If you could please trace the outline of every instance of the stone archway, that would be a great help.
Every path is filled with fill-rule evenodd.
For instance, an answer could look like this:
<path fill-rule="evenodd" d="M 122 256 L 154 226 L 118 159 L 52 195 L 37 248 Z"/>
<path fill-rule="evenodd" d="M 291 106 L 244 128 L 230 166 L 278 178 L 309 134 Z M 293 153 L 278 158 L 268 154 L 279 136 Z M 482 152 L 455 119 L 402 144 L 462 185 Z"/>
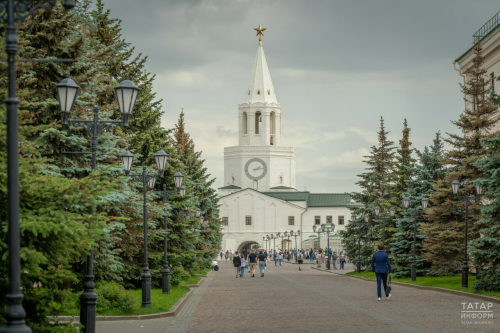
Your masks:
<path fill-rule="evenodd" d="M 240 253 L 245 255 L 245 258 L 249 253 L 250 249 L 255 249 L 262 248 L 262 246 L 260 243 L 253 241 L 244 241 L 246 242 L 242 242 L 238 247 L 237 251 Z"/>

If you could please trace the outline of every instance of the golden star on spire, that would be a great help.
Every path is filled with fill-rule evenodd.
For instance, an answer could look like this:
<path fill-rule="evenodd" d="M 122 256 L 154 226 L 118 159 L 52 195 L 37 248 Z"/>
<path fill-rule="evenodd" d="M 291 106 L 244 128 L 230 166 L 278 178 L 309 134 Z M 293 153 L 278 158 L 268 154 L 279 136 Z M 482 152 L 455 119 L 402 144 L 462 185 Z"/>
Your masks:
<path fill-rule="evenodd" d="M 262 28 L 261 23 L 259 23 L 259 28 L 255 28 L 253 29 L 257 31 L 256 37 L 257 36 L 259 36 L 259 45 L 262 45 L 261 40 L 261 36 L 264 36 L 263 32 L 268 28 Z"/>

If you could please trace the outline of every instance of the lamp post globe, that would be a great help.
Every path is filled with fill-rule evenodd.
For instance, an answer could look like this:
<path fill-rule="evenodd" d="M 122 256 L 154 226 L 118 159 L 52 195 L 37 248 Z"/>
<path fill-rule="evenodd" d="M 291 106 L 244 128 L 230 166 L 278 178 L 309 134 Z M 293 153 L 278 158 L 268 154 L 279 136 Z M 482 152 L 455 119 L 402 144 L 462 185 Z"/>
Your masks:
<path fill-rule="evenodd" d="M 316 228 L 317 228 L 315 224 L 313 227 L 313 232 L 316 232 Z"/>
<path fill-rule="evenodd" d="M 356 220 L 356 216 L 357 215 L 353 214 L 351 216 L 351 222 L 357 221 Z"/>
<path fill-rule="evenodd" d="M 166 165 L 169 155 L 161 149 L 154 155 L 155 162 L 160 174 L 160 177 L 163 177 L 163 174 L 165 170 Z"/>
<path fill-rule="evenodd" d="M 149 173 L 148 176 L 150 177 L 148 181 L 147 182 L 150 189 L 154 189 L 155 184 L 156 180 L 156 175 L 152 173 Z"/>
<path fill-rule="evenodd" d="M 128 123 L 137 99 L 138 94 L 141 89 L 136 86 L 129 78 L 129 75 L 127 75 L 126 79 L 120 82 L 118 86 L 114 87 L 120 113 L 123 119 L 123 126 L 128 127 L 129 123 Z"/>
<path fill-rule="evenodd" d="M 380 208 L 381 207 L 377 206 L 374 208 L 375 214 L 378 218 L 380 212 Z"/>
<path fill-rule="evenodd" d="M 451 183 L 452 189 L 452 191 L 454 196 L 458 195 L 458 190 L 460 186 L 460 183 L 456 180 L 455 180 Z"/>
<path fill-rule="evenodd" d="M 403 204 L 405 209 L 408 209 L 410 205 L 410 199 L 409 197 L 405 197 L 403 200 Z"/>
<path fill-rule="evenodd" d="M 394 218 L 395 214 L 395 210 L 392 206 L 389 210 L 391 218 Z"/>
<path fill-rule="evenodd" d="M 196 216 L 198 219 L 201 215 L 201 209 L 200 208 L 196 208 Z"/>
<path fill-rule="evenodd" d="M 324 232 L 325 232 L 325 229 L 326 227 L 324 223 L 321 225 L 321 231 Z"/>
<path fill-rule="evenodd" d="M 482 192 L 482 189 L 480 185 L 478 184 L 475 185 L 476 189 L 476 193 L 478 197 L 481 196 Z"/>
<path fill-rule="evenodd" d="M 177 189 L 180 189 L 182 186 L 184 176 L 179 172 L 176 172 L 173 177 L 174 179 L 174 184 Z"/>
<path fill-rule="evenodd" d="M 430 201 L 426 198 L 423 198 L 421 201 L 422 206 L 423 210 L 426 210 L 428 205 L 428 201 Z"/>
<path fill-rule="evenodd" d="M 59 103 L 60 107 L 60 111 L 62 115 L 62 125 L 68 125 L 69 123 L 68 121 L 73 110 L 80 88 L 73 79 L 71 79 L 68 72 L 68 76 L 62 80 L 59 84 L 56 85 L 57 89 Z"/>
<path fill-rule="evenodd" d="M 125 168 L 125 173 L 127 176 L 130 172 L 133 162 L 134 156 L 130 151 L 126 150 L 125 152 L 120 155 L 120 158 L 122 163 Z"/>
<path fill-rule="evenodd" d="M 369 215 L 367 214 L 365 214 L 364 219 L 367 224 L 369 221 Z"/>
<path fill-rule="evenodd" d="M 185 196 L 186 194 L 186 189 L 185 187 L 181 187 L 180 186 L 179 191 L 180 196 Z"/>

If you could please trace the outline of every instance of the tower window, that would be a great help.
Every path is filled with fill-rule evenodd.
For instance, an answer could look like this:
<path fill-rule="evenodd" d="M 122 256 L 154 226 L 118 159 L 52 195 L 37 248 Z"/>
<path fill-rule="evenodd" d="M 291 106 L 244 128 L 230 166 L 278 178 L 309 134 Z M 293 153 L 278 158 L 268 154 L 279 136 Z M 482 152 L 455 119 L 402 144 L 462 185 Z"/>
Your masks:
<path fill-rule="evenodd" d="M 260 90 L 259 91 L 258 89 L 257 94 L 260 95 Z"/>
<path fill-rule="evenodd" d="M 228 217 L 222 217 L 223 224 L 224 226 L 228 226 Z"/>
<path fill-rule="evenodd" d="M 246 225 L 251 225 L 252 223 L 252 217 L 250 216 L 246 216 Z"/>
<path fill-rule="evenodd" d="M 283 177 L 284 176 L 280 175 L 279 180 L 279 184 L 283 184 Z"/>
<path fill-rule="evenodd" d="M 250 90 L 248 90 L 248 95 L 250 95 Z"/>
<path fill-rule="evenodd" d="M 270 94 L 270 90 L 268 88 L 267 92 L 269 96 Z"/>

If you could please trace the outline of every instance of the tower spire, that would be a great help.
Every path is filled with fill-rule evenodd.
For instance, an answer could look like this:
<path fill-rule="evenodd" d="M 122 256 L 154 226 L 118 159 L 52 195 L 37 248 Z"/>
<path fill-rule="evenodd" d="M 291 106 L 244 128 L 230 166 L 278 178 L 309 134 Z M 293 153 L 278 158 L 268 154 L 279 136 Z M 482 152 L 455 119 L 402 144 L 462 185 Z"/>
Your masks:
<path fill-rule="evenodd" d="M 259 23 L 259 27 L 253 29 L 257 31 L 256 37 L 257 36 L 259 36 L 259 45 L 262 45 L 261 40 L 261 36 L 264 36 L 263 32 L 268 28 L 262 28 L 261 23 Z"/>

